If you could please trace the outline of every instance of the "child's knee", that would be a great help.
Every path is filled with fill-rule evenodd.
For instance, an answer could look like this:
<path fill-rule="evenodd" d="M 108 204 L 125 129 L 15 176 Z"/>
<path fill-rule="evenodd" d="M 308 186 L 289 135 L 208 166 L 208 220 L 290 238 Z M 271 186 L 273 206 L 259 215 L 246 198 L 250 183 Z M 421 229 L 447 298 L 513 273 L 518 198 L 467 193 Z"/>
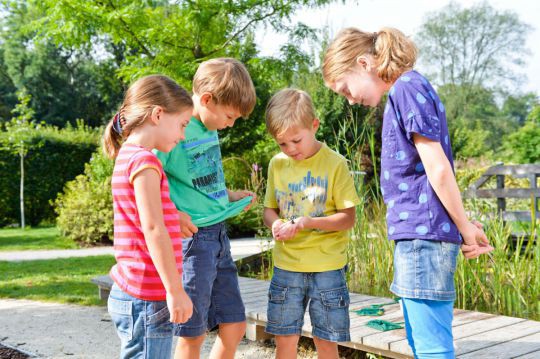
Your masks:
<path fill-rule="evenodd" d="M 276 345 L 283 348 L 292 347 L 296 348 L 297 345 L 299 340 L 299 336 L 297 335 L 276 335 L 275 338 Z"/>
<path fill-rule="evenodd" d="M 195 337 L 179 337 L 178 344 L 178 346 L 187 346 L 193 348 L 198 348 L 202 346 L 206 337 L 206 334 L 205 334 Z"/>

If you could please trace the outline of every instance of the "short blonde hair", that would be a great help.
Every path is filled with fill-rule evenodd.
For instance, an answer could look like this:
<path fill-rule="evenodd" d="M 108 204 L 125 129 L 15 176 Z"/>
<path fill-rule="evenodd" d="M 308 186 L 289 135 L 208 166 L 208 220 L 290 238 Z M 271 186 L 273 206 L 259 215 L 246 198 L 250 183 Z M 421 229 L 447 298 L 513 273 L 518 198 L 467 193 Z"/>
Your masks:
<path fill-rule="evenodd" d="M 211 93 L 215 103 L 221 105 L 230 106 L 239 111 L 243 118 L 247 118 L 254 108 L 256 103 L 256 98 L 255 89 L 249 73 L 243 64 L 237 60 L 232 58 L 216 58 L 204 62 L 200 64 L 194 76 L 193 83 L 193 93 L 200 95 L 205 92 Z"/>
<path fill-rule="evenodd" d="M 150 117 L 152 112 L 156 106 L 162 107 L 164 112 L 169 113 L 174 113 L 186 110 L 190 110 L 193 106 L 192 98 L 188 92 L 169 77 L 162 75 L 150 75 L 139 79 L 129 86 L 120 109 L 109 122 L 105 129 L 102 141 L 105 154 L 111 158 L 116 158 L 123 142 L 129 135 L 133 129 L 141 125 Z"/>
<path fill-rule="evenodd" d="M 281 90 L 272 96 L 266 107 L 266 126 L 268 131 L 274 138 L 293 127 L 311 128 L 313 121 L 316 117 L 315 110 L 310 96 L 304 91 L 291 88 L 287 88 Z"/>
<path fill-rule="evenodd" d="M 332 84 L 348 72 L 356 63 L 358 57 L 364 55 L 370 55 L 374 58 L 377 68 L 377 75 L 384 81 L 389 83 L 393 82 L 403 73 L 412 69 L 416 61 L 417 53 L 417 49 L 413 41 L 406 36 L 400 31 L 394 28 L 384 27 L 378 32 L 365 32 L 353 27 L 343 29 L 329 45 L 324 57 L 322 68 L 324 81 L 328 84 Z"/>

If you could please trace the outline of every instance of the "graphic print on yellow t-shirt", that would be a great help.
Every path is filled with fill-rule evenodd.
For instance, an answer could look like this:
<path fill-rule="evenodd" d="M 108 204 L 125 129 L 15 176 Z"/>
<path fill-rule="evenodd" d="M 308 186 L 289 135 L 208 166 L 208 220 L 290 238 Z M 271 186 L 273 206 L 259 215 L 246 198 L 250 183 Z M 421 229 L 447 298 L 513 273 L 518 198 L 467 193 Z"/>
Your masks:
<path fill-rule="evenodd" d="M 290 183 L 287 186 L 288 191 L 275 190 L 275 195 L 282 217 L 290 220 L 307 214 L 311 217 L 323 217 L 325 212 L 328 187 L 328 175 L 313 177 L 309 169 L 307 175 L 303 177 L 301 181 Z"/>

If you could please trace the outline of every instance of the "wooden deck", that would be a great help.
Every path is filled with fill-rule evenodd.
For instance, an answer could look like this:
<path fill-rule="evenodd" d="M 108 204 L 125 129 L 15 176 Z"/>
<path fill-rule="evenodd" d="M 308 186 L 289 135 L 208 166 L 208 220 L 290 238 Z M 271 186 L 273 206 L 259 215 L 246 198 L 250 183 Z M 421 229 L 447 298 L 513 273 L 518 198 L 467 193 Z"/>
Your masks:
<path fill-rule="evenodd" d="M 515 358 L 525 359 L 540 358 L 540 322 L 517 318 L 456 309 L 454 312 L 453 331 L 457 358 L 478 359 L 484 358 L 489 359 L 498 358 L 502 359 Z M 397 322 L 402 322 L 403 318 L 399 303 L 385 306 L 385 315 L 377 317 L 371 317 L 359 316 L 354 313 L 350 312 L 351 326 L 351 342 L 339 343 L 344 346 L 382 355 L 391 358 L 412 358 L 412 353 L 408 345 L 404 329 L 384 332 L 380 332 L 365 325 L 370 319 L 381 319 Z M 239 277 L 240 286 L 245 305 L 248 324 L 247 337 L 252 340 L 261 339 L 270 336 L 263 332 L 266 320 L 268 282 L 249 278 Z M 350 310 L 360 309 L 372 304 L 389 303 L 393 301 L 389 298 L 377 297 L 351 293 Z M 302 336 L 311 337 L 311 327 L 308 313 L 306 315 Z"/>

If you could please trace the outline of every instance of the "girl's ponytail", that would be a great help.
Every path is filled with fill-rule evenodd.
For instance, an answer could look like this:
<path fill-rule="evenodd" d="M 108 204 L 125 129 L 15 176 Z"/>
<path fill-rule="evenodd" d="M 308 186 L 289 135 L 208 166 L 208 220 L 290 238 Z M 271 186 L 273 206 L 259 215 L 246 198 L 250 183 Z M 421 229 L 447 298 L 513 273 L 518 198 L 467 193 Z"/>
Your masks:
<path fill-rule="evenodd" d="M 106 127 L 103 137 L 102 144 L 103 142 L 103 150 L 106 156 L 112 159 L 116 158 L 120 149 L 122 141 L 122 135 L 118 133 L 114 127 L 114 125 L 117 115 L 115 115 L 109 122 Z"/>
<path fill-rule="evenodd" d="M 417 56 L 417 49 L 413 41 L 408 38 L 400 31 L 394 28 L 382 28 L 378 33 L 374 34 L 374 55 L 378 64 L 377 69 L 378 76 L 385 82 L 393 82 L 403 73 L 413 69 Z"/>

